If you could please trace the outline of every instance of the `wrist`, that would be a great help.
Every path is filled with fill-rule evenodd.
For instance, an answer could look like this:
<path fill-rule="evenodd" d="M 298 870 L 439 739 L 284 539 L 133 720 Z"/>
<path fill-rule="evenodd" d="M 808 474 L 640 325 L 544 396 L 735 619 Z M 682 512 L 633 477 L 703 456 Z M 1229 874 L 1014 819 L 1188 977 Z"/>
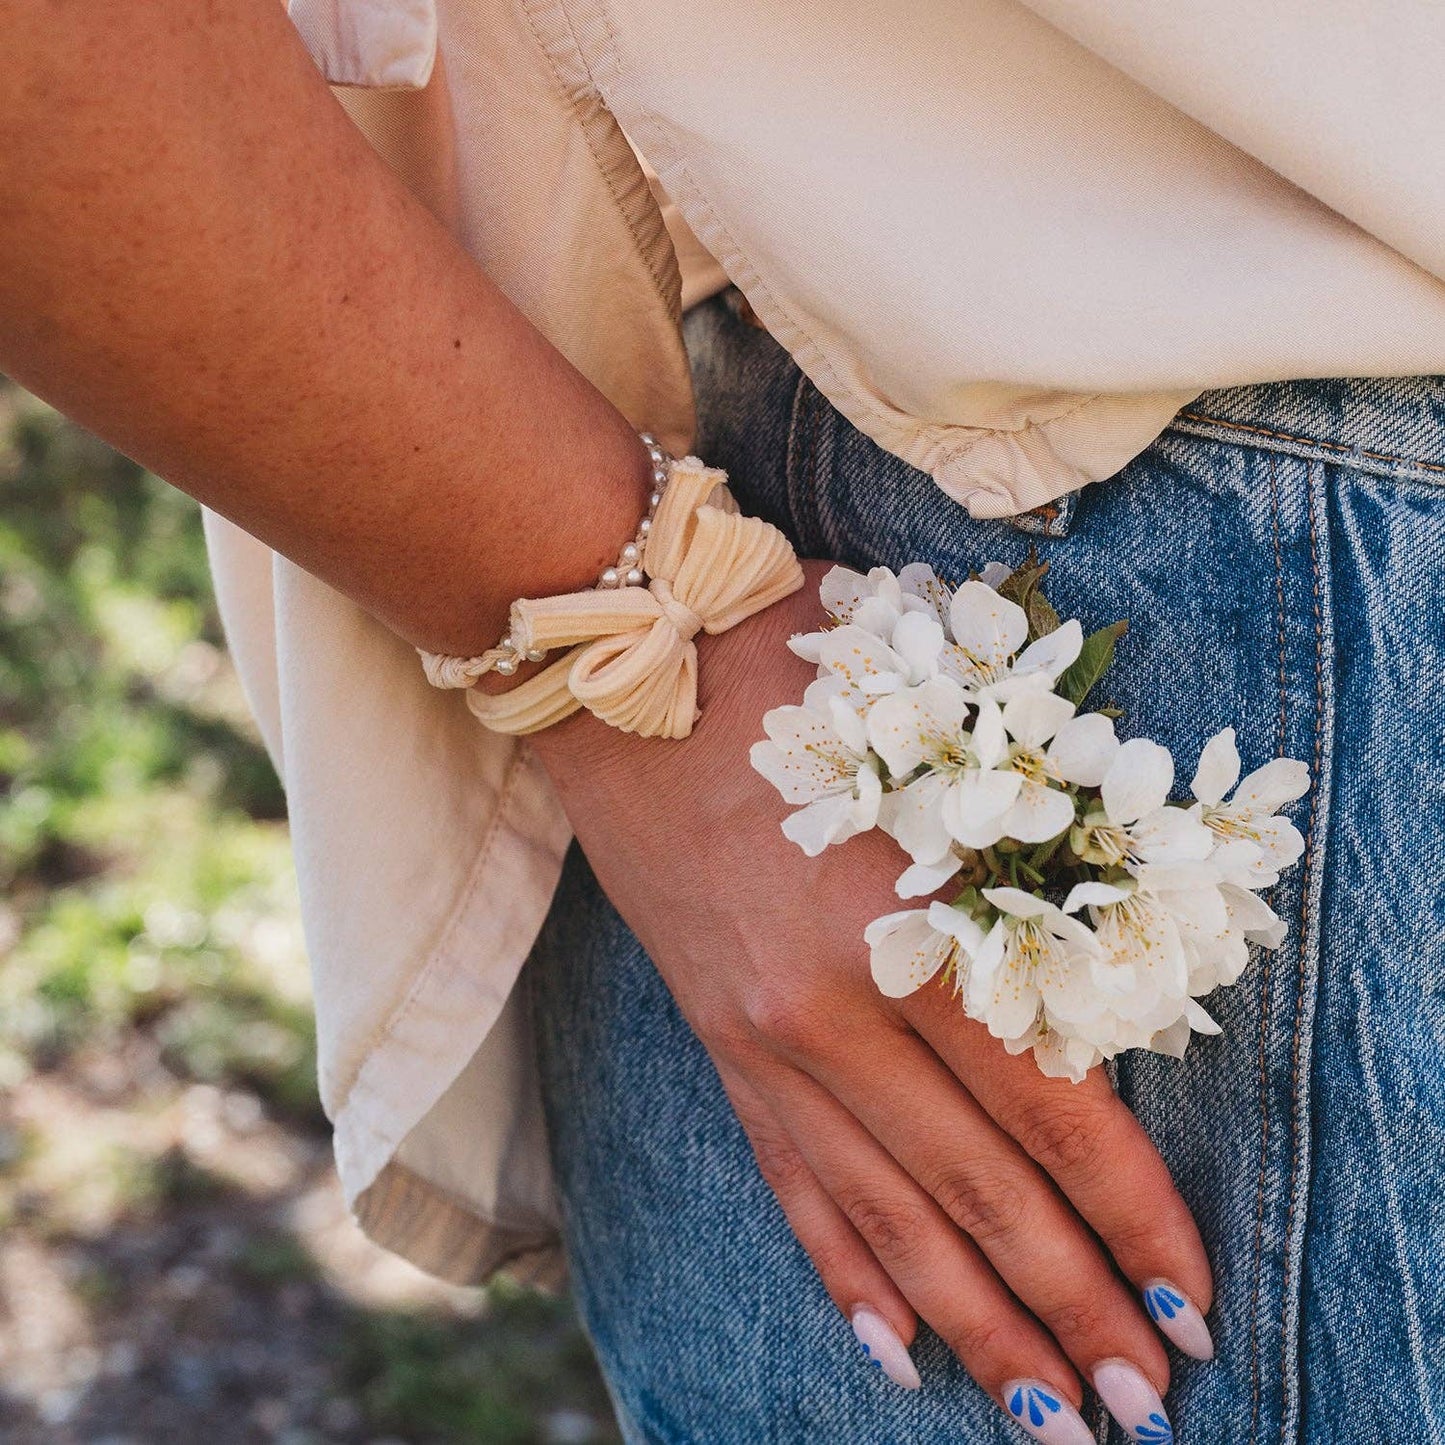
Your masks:
<path fill-rule="evenodd" d="M 699 720 L 691 735 L 680 739 L 649 738 L 622 732 L 583 709 L 527 739 L 554 780 L 577 770 L 592 771 L 617 766 L 632 770 L 645 767 L 648 759 L 676 758 L 679 749 L 708 748 L 720 721 L 737 721 L 738 712 L 745 708 L 760 720 L 763 712 L 794 697 L 812 678 L 817 668 L 787 650 L 786 640 L 795 633 L 814 631 L 828 621 L 818 595 L 818 583 L 833 563 L 809 559 L 801 563 L 806 579 L 803 588 L 721 634 L 697 636 Z"/>
<path fill-rule="evenodd" d="M 529 525 L 517 525 L 517 533 L 532 545 L 514 550 L 511 566 L 475 578 L 480 591 L 435 606 L 427 618 L 404 634 L 419 650 L 462 657 L 478 656 L 494 646 L 507 631 L 511 605 L 517 597 L 560 595 L 596 586 L 602 572 L 618 563 L 625 545 L 634 539 L 656 483 L 649 448 L 618 413 L 615 424 L 597 437 L 588 458 L 562 468 L 569 484 L 557 490 L 548 510 Z M 490 671 L 477 681 L 478 689 L 488 693 L 504 692 L 539 670 L 539 665 L 522 661 L 512 673 Z M 545 484 L 545 479 L 534 479 L 534 488 Z"/>

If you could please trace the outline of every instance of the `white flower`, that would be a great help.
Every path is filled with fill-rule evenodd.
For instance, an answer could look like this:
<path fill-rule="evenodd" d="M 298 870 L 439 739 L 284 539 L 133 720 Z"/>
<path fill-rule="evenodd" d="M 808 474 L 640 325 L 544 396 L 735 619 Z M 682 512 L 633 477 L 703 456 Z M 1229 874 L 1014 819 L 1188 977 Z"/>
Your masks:
<path fill-rule="evenodd" d="M 993 769 L 1007 745 L 997 704 L 984 703 L 973 731 L 965 729 L 969 703 L 961 689 L 947 678 L 935 678 L 875 701 L 867 720 L 868 738 L 896 783 L 910 778 L 921 766 L 927 770 L 892 798 L 885 820 L 888 831 L 917 864 L 937 864 L 950 853 L 958 820 L 968 816 L 998 817 L 1011 805 L 1022 783 L 1020 776 Z"/>
<path fill-rule="evenodd" d="M 1000 913 L 993 927 L 975 951 L 965 981 L 965 1008 L 969 1016 L 984 1022 L 995 1037 L 1014 1040 L 1034 1029 L 1043 1008 L 1049 1022 L 1089 1016 L 1096 1004 L 1090 981 L 1090 964 L 1100 949 L 1090 929 L 1054 904 L 1013 887 L 982 889 L 983 897 Z"/>
<path fill-rule="evenodd" d="M 769 740 L 756 742 L 749 753 L 752 766 L 776 787 L 788 803 L 805 805 L 782 823 L 783 833 L 813 857 L 826 847 L 873 828 L 877 822 L 882 789 L 876 761 L 869 749 L 865 724 L 841 679 L 819 678 L 805 691 L 803 705 L 778 707 L 764 714 L 763 725 Z"/>
<path fill-rule="evenodd" d="M 939 889 L 967 865 L 976 864 L 978 854 L 973 850 L 963 850 L 951 844 L 945 854 L 936 861 L 927 863 L 913 862 L 899 877 L 895 886 L 898 896 L 905 899 L 929 895 Z M 885 817 L 890 802 L 905 800 L 908 790 L 885 794 L 879 826 L 896 840 L 896 817 Z"/>
<path fill-rule="evenodd" d="M 1087 1039 L 1052 1029 L 1041 1019 L 1030 1029 L 1016 1038 L 1003 1040 L 1006 1051 L 1016 1055 L 1032 1048 L 1038 1068 L 1045 1076 L 1067 1078 L 1076 1083 L 1082 1082 L 1088 1070 L 1112 1055 L 1106 1055 Z"/>
<path fill-rule="evenodd" d="M 1304 840 L 1292 822 L 1278 815 L 1278 810 L 1302 796 L 1309 789 L 1309 769 L 1303 762 L 1283 758 L 1272 760 L 1238 783 L 1242 764 L 1235 743 L 1235 731 L 1231 726 L 1214 735 L 1203 749 L 1192 787 L 1193 795 L 1202 805 L 1202 820 L 1219 838 L 1214 857 L 1227 879 L 1245 889 L 1257 889 L 1277 883 L 1280 871 L 1298 860 L 1304 852 Z M 1234 795 L 1227 803 L 1224 796 L 1234 787 Z"/>
<path fill-rule="evenodd" d="M 1023 608 L 998 594 L 990 585 L 976 580 L 963 583 L 952 597 L 949 612 L 950 645 L 943 650 L 941 667 L 972 694 L 1003 701 L 1017 691 L 1035 687 L 1050 689 L 1060 676 L 1077 658 L 1083 644 L 1082 626 L 1074 619 L 1027 646 L 1028 620 Z"/>
<path fill-rule="evenodd" d="M 1223 1033 L 1221 1027 L 1206 1010 L 1190 997 L 1184 1001 L 1183 1010 L 1172 1024 L 1155 1032 L 1144 1046 L 1152 1051 L 1183 1059 L 1192 1032 L 1211 1034 Z"/>
<path fill-rule="evenodd" d="M 1102 778 L 1101 795 L 1102 808 L 1087 815 L 1070 840 L 1075 852 L 1086 861 L 1108 868 L 1132 869 L 1144 863 L 1169 863 L 1199 861 L 1209 856 L 1214 848 L 1214 835 L 1203 824 L 1199 805 L 1188 809 L 1166 806 L 1174 775 L 1173 759 L 1167 749 L 1147 739 L 1132 739 L 1118 746 Z"/>
<path fill-rule="evenodd" d="M 887 567 L 875 567 L 865 575 L 841 566 L 833 566 L 820 582 L 819 598 L 836 627 L 855 624 L 884 642 L 891 641 L 896 624 L 907 611 L 934 616 L 942 625 L 946 617 L 947 600 L 951 595 L 926 564 L 909 564 L 897 576 Z M 792 636 L 787 643 L 790 649 L 810 662 L 820 662 L 820 648 L 833 628 Z"/>
<path fill-rule="evenodd" d="M 1060 789 L 1062 785 L 1098 786 L 1118 748 L 1111 720 L 1101 714 L 1075 715 L 1074 704 L 1048 691 L 1031 690 L 1013 695 L 1000 712 L 991 698 L 981 699 L 974 748 L 981 765 L 1018 780 L 1010 805 L 997 815 L 959 810 L 944 817 L 954 839 L 971 848 L 990 847 L 1004 837 L 1023 843 L 1044 843 L 1060 835 L 1075 822 L 1074 798 Z M 991 783 L 998 796 L 1004 792 L 1002 784 Z M 991 726 L 997 715 L 1000 727 Z"/>
<path fill-rule="evenodd" d="M 1116 884 L 1088 882 L 1075 885 L 1062 907 L 1068 915 L 1087 905 L 1098 947 L 1091 969 L 1092 1000 L 1077 1021 L 1091 1025 L 1082 1031 L 1103 1049 L 1143 1046 L 1151 1035 L 1169 1025 L 1179 1016 L 1190 993 L 1188 960 L 1178 921 L 1162 900 L 1130 878 Z"/>
<path fill-rule="evenodd" d="M 863 936 L 871 951 L 871 971 L 876 985 L 886 997 L 901 998 L 919 989 L 948 964 L 955 969 L 955 982 L 961 982 L 965 965 L 985 937 L 979 925 L 963 911 L 935 901 L 928 909 L 898 911 L 881 917 L 869 924 Z"/>

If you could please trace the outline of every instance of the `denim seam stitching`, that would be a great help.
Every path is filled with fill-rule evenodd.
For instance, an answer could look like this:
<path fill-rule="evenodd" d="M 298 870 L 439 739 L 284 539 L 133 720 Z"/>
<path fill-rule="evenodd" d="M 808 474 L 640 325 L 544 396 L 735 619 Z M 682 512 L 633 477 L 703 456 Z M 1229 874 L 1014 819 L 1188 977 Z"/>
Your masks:
<path fill-rule="evenodd" d="M 1255 1227 L 1253 1245 L 1253 1287 L 1250 1315 L 1251 1405 L 1250 1439 L 1258 1439 L 1262 1388 L 1259 1345 L 1261 1296 L 1263 1287 L 1263 1238 L 1266 1194 L 1269 1174 L 1270 1099 L 1268 1062 L 1270 1018 L 1273 1005 L 1273 968 L 1263 963 L 1260 1011 L 1258 1067 L 1261 1118 L 1259 1168 L 1256 1190 Z M 1279 542 L 1279 514 L 1278 481 L 1275 459 L 1271 453 L 1269 463 L 1275 544 L 1277 627 L 1279 662 L 1281 753 L 1284 746 L 1284 721 L 1286 716 L 1284 611 L 1282 559 Z"/>
<path fill-rule="evenodd" d="M 1199 427 L 1213 427 L 1270 439 L 1309 451 L 1330 453 L 1329 460 L 1346 465 L 1376 462 L 1392 468 L 1427 472 L 1445 477 L 1445 464 L 1293 434 L 1262 426 L 1237 422 L 1194 411 L 1181 410 L 1170 424 L 1171 428 L 1187 432 L 1189 423 Z M 1379 468 L 1366 468 L 1379 474 Z"/>
<path fill-rule="evenodd" d="M 1302 1215 L 1307 1215 L 1310 1166 L 1308 1100 L 1301 1088 L 1302 1069 L 1308 1072 L 1306 1025 L 1313 1019 L 1313 994 L 1309 987 L 1308 964 L 1317 944 L 1322 882 L 1316 875 L 1320 870 L 1324 828 L 1327 824 L 1328 792 L 1333 778 L 1324 774 L 1326 736 L 1332 733 L 1325 677 L 1325 622 L 1321 566 L 1321 528 L 1316 512 L 1326 505 L 1322 462 L 1310 465 L 1306 494 L 1312 583 L 1312 607 L 1315 636 L 1315 697 L 1313 774 L 1316 791 L 1311 807 L 1302 872 L 1303 877 L 1296 985 L 1296 1004 L 1291 1057 L 1291 1140 L 1289 1201 L 1285 1217 L 1281 1309 L 1285 1315 L 1282 1366 L 1295 1365 L 1292 1374 L 1282 1367 L 1281 1443 L 1289 1440 L 1291 1414 L 1295 1415 L 1295 1437 L 1303 1438 L 1302 1382 L 1298 1366 L 1302 1314 L 1296 1301 L 1291 1339 L 1288 1314 L 1291 1288 L 1299 1289 L 1302 1278 L 1302 1236 L 1298 1249 L 1292 1246 L 1300 1197 L 1306 1195 Z M 1290 1407 L 1291 1384 L 1294 1396 L 1293 1411 Z"/>

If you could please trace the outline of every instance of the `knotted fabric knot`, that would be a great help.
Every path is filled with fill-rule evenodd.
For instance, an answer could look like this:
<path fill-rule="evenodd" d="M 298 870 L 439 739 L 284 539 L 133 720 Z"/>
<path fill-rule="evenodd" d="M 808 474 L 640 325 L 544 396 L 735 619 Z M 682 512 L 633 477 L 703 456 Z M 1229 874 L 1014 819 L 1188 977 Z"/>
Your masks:
<path fill-rule="evenodd" d="M 571 649 L 541 673 L 505 693 L 493 696 L 469 689 L 468 708 L 490 729 L 517 734 L 539 731 L 584 706 L 610 725 L 645 736 L 686 737 L 696 721 L 697 662 L 694 638 L 699 631 L 718 634 L 802 587 L 804 573 L 783 533 L 760 518 L 742 516 L 726 487 L 725 474 L 690 457 L 673 462 L 669 483 L 655 515 L 642 560 L 649 584 L 520 601 L 513 605 L 509 632 L 518 649 Z"/>
<path fill-rule="evenodd" d="M 658 602 L 663 614 L 675 629 L 679 637 L 685 642 L 691 640 L 704 627 L 703 618 L 676 597 L 669 582 L 662 578 L 654 578 L 647 586 Z"/>

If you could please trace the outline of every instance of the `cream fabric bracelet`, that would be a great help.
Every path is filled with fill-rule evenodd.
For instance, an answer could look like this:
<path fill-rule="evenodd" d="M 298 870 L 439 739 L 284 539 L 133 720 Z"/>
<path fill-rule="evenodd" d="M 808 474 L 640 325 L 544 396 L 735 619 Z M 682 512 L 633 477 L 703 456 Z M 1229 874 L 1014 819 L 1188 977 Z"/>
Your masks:
<path fill-rule="evenodd" d="M 507 646 L 469 659 L 420 652 L 429 680 L 438 687 L 468 687 L 468 708 L 490 730 L 524 735 L 545 728 L 583 707 L 619 730 L 655 737 L 686 738 L 698 717 L 696 633 L 718 634 L 802 587 L 804 576 L 792 546 L 778 529 L 760 518 L 743 516 L 726 485 L 726 473 L 691 456 L 664 462 L 667 479 L 651 516 L 639 562 L 646 585 L 600 587 L 549 598 L 522 599 L 512 604 Z M 538 659 L 561 647 L 567 653 L 534 677 L 503 694 L 486 695 L 471 685 L 495 665 L 498 654 Z"/>

